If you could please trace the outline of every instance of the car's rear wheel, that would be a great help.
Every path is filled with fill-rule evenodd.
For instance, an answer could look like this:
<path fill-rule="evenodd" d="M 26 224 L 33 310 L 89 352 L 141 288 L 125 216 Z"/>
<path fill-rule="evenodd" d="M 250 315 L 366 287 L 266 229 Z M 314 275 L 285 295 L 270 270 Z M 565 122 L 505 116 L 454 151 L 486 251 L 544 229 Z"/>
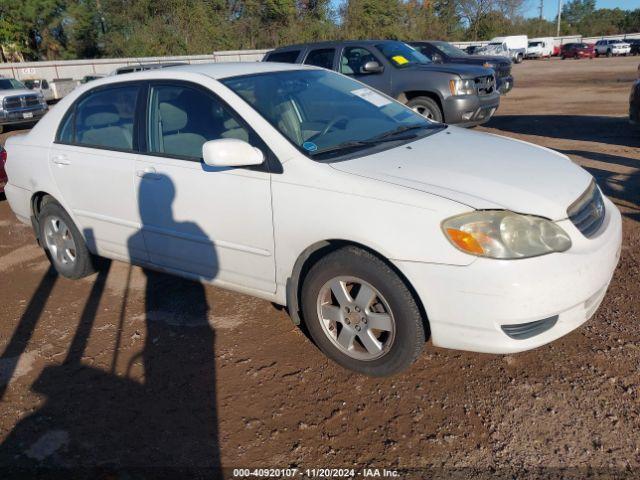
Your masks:
<path fill-rule="evenodd" d="M 314 264 L 305 278 L 301 293 L 301 305 L 306 326 L 316 345 L 330 358 L 345 368 L 371 376 L 386 376 L 400 372 L 413 363 L 421 351 L 425 341 L 424 322 L 419 308 L 413 296 L 401 278 L 384 262 L 373 254 L 355 247 L 345 247 L 330 253 Z"/>
<path fill-rule="evenodd" d="M 611 50 L 607 50 L 606 55 L 609 58 L 613 56 L 613 54 Z"/>
<path fill-rule="evenodd" d="M 41 243 L 49 260 L 59 274 L 68 278 L 75 279 L 84 277 L 94 272 L 93 258 L 87 247 L 84 239 L 68 214 L 60 204 L 52 200 L 44 204 L 38 216 L 39 231 Z"/>
<path fill-rule="evenodd" d="M 414 98 L 407 102 L 407 106 L 416 112 L 425 117 L 434 121 L 439 122 L 443 122 L 443 114 L 437 103 L 431 98 L 424 96 L 420 96 Z"/>

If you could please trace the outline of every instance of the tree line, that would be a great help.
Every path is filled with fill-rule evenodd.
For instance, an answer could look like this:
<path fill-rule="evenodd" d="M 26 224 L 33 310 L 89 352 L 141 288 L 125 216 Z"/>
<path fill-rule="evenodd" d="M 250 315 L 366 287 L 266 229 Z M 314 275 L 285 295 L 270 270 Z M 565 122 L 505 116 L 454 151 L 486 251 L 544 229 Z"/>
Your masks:
<path fill-rule="evenodd" d="M 218 50 L 269 48 L 285 44 L 319 40 L 377 38 L 404 39 L 482 40 L 498 35 L 525 34 L 532 36 L 555 36 L 556 22 L 538 18 L 523 18 L 523 11 L 527 0 L 201 0 L 1 0 L 0 5 L 0 60 L 9 61 L 71 59 L 78 58 L 155 56 L 211 53 Z M 640 31 L 640 10 L 596 9 L 596 0 L 570 0 L 563 6 L 562 34 L 579 34 L 593 36 L 636 32 Z"/>

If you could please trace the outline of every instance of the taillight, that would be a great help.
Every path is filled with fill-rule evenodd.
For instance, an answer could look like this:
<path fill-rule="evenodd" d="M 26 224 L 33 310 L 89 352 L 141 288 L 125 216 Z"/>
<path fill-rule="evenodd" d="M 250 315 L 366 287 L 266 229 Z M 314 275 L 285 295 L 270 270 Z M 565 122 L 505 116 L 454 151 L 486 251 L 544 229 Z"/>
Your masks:
<path fill-rule="evenodd" d="M 6 163 L 7 159 L 7 153 L 5 149 L 1 149 L 3 150 L 0 150 L 0 166 L 4 167 Z"/>

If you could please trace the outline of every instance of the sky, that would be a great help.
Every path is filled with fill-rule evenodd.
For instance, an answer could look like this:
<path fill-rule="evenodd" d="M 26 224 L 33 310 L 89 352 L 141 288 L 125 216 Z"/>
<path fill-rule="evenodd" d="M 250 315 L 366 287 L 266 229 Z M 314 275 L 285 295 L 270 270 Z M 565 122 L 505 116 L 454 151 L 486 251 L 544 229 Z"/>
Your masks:
<path fill-rule="evenodd" d="M 597 0 L 596 5 L 597 8 L 619 8 L 627 10 L 632 10 L 640 8 L 640 0 Z M 558 0 L 544 0 L 544 5 L 543 16 L 548 19 L 553 19 L 557 16 Z M 528 7 L 524 12 L 526 17 L 538 17 L 540 0 L 528 0 Z M 563 0 L 564 3 L 570 0 Z"/>

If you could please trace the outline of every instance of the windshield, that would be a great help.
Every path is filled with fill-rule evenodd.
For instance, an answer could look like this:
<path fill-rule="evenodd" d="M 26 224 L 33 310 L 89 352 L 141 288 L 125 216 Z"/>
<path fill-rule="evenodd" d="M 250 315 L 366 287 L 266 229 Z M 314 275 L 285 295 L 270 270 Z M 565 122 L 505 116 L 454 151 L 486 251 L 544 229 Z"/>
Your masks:
<path fill-rule="evenodd" d="M 535 41 L 537 42 L 529 42 L 528 47 L 535 47 L 542 46 L 542 42 Z"/>
<path fill-rule="evenodd" d="M 411 65 L 422 64 L 428 64 L 432 63 L 430 59 L 412 47 L 402 42 L 388 42 L 376 45 L 376 48 L 397 68 L 404 68 Z"/>
<path fill-rule="evenodd" d="M 467 53 L 451 44 L 447 42 L 433 42 L 433 45 L 438 49 L 450 57 L 454 57 L 458 58 L 463 57 L 467 57 L 468 55 Z"/>
<path fill-rule="evenodd" d="M 301 151 L 313 159 L 326 159 L 392 142 L 403 142 L 443 129 L 444 125 L 432 122 L 399 103 L 353 80 L 328 71 L 318 70 L 294 70 L 233 77 L 221 81 L 255 109 Z"/>
<path fill-rule="evenodd" d="M 24 89 L 25 87 L 22 83 L 14 79 L 4 78 L 0 78 L 0 90 L 20 89 Z"/>

